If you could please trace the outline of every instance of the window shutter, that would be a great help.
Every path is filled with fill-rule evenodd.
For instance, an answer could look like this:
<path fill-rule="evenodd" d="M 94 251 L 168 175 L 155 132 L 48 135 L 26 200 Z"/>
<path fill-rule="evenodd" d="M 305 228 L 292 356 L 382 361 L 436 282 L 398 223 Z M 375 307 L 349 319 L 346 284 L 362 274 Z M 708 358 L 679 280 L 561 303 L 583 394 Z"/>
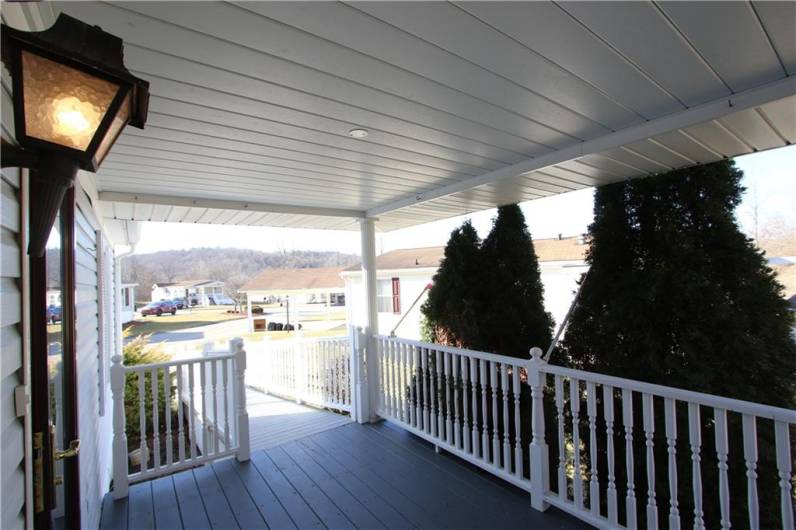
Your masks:
<path fill-rule="evenodd" d="M 392 303 L 393 313 L 397 314 L 401 314 L 400 293 L 400 278 L 392 278 Z"/>

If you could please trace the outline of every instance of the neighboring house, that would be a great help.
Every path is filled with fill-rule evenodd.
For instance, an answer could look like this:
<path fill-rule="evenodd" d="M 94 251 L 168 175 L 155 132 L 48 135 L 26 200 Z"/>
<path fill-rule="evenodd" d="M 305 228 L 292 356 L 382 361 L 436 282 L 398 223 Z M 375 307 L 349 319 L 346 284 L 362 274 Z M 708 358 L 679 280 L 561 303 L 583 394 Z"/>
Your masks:
<path fill-rule="evenodd" d="M 426 297 L 426 287 L 430 285 L 444 255 L 444 247 L 428 247 L 423 248 L 395 250 L 376 257 L 377 277 L 377 301 L 380 333 L 385 335 L 394 331 L 400 337 L 419 339 L 421 319 L 420 307 Z M 588 269 L 584 261 L 586 248 L 582 237 L 534 240 L 534 246 L 540 264 L 541 276 L 545 291 L 545 305 L 559 325 L 569 309 L 580 278 Z M 342 273 L 345 283 L 347 318 L 348 322 L 361 325 L 365 319 L 364 299 L 361 268 L 357 265 L 345 269 Z"/>
<path fill-rule="evenodd" d="M 48 307 L 51 306 L 61 306 L 61 289 L 48 289 L 46 294 Z"/>
<path fill-rule="evenodd" d="M 341 276 L 343 267 L 322 267 L 320 268 L 288 269 L 268 269 L 262 272 L 245 284 L 239 291 L 246 294 L 247 300 L 247 311 L 250 331 L 254 330 L 254 319 L 251 311 L 253 303 L 262 302 L 288 297 L 296 303 L 307 303 L 320 302 L 328 305 L 341 305 L 345 303 L 345 284 Z"/>
<path fill-rule="evenodd" d="M 120 312 L 121 325 L 131 321 L 135 318 L 135 288 L 139 285 L 136 283 L 127 283 L 121 285 L 121 298 L 120 302 L 121 306 Z"/>
<path fill-rule="evenodd" d="M 199 305 L 203 306 L 227 303 L 228 299 L 223 292 L 225 282 L 209 280 L 183 280 L 183 281 L 163 283 L 157 283 L 152 286 L 151 301 L 158 301 L 177 298 L 182 298 L 187 300 L 192 305 Z"/>

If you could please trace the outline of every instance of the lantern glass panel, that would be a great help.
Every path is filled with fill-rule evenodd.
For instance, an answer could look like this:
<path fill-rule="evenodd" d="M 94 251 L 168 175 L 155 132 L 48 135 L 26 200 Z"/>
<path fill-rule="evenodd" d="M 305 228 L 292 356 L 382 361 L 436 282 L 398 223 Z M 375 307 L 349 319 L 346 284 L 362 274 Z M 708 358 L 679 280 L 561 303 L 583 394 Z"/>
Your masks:
<path fill-rule="evenodd" d="M 98 163 L 101 163 L 109 150 L 126 124 L 129 122 L 131 110 L 131 92 L 128 92 L 117 112 L 97 151 L 96 156 Z"/>
<path fill-rule="evenodd" d="M 25 127 L 27 136 L 79 150 L 86 151 L 120 87 L 116 84 L 32 53 L 22 49 L 22 66 L 24 98 Z"/>

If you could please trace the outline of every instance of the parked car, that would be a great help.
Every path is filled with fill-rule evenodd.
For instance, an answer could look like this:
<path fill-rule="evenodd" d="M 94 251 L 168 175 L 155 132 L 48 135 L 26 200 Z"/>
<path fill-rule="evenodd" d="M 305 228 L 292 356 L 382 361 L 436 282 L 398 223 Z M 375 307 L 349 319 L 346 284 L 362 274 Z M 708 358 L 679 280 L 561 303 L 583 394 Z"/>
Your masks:
<path fill-rule="evenodd" d="M 148 304 L 141 309 L 141 316 L 153 315 L 160 316 L 164 313 L 170 313 L 175 316 L 177 308 L 171 300 L 163 300 L 162 301 L 152 302 Z"/>
<path fill-rule="evenodd" d="M 47 322 L 53 324 L 61 321 L 62 317 L 62 306 L 49 305 L 47 309 Z"/>
<path fill-rule="evenodd" d="M 175 298 L 170 301 L 175 305 L 176 309 L 183 309 L 187 306 L 186 305 L 185 299 L 181 298 Z"/>

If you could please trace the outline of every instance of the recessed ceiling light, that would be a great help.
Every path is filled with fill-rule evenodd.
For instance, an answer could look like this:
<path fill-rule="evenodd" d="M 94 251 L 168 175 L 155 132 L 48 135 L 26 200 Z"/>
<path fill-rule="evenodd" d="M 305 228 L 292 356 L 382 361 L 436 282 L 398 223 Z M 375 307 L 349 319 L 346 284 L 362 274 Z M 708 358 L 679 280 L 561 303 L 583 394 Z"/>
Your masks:
<path fill-rule="evenodd" d="M 353 138 L 360 139 L 367 137 L 369 133 L 366 129 L 356 128 L 355 129 L 351 129 L 348 133 L 349 136 Z"/>

